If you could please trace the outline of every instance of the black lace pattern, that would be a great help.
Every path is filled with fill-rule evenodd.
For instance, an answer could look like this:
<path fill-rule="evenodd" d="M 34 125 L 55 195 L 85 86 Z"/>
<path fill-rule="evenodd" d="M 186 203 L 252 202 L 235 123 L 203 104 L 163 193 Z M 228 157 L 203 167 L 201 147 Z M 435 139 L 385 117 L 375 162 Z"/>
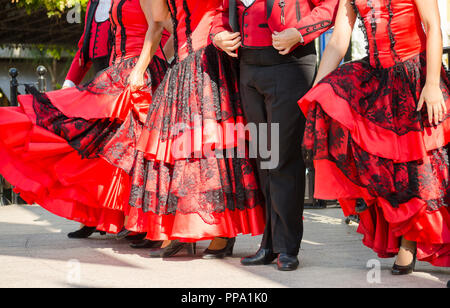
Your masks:
<path fill-rule="evenodd" d="M 238 63 L 219 51 L 212 44 L 193 53 L 182 61 L 174 64 L 167 73 L 162 84 L 158 89 L 150 106 L 145 128 L 149 130 L 157 130 L 161 132 L 161 141 L 173 138 L 194 127 L 195 118 L 203 120 L 208 119 L 220 122 L 226 121 L 238 117 L 244 116 L 239 95 L 237 82 L 238 70 Z"/>
<path fill-rule="evenodd" d="M 429 211 L 434 211 L 449 204 L 450 200 L 449 181 L 448 175 L 450 171 L 449 164 L 449 146 L 434 150 L 421 160 L 402 163 L 396 163 L 392 160 L 376 156 L 362 149 L 353 139 L 349 131 L 339 123 L 328 116 L 318 103 L 309 112 L 306 127 L 305 140 L 303 148 L 304 154 L 307 159 L 332 161 L 343 173 L 347 178 L 357 185 L 366 189 L 374 198 L 381 197 L 389 201 L 390 205 L 396 209 L 399 205 L 407 202 L 414 198 L 422 199 L 427 203 Z"/>
<path fill-rule="evenodd" d="M 337 95 L 347 101 L 355 112 L 375 125 L 394 132 L 399 135 L 404 135 L 412 131 L 423 131 L 424 126 L 436 126 L 428 122 L 428 115 L 425 108 L 420 112 L 416 111 L 420 95 L 426 80 L 426 57 L 424 53 L 389 68 L 376 69 L 370 65 L 368 58 L 345 64 L 322 80 L 319 84 L 329 84 Z M 445 101 L 450 98 L 449 87 L 449 82 L 443 68 L 442 70 L 441 87 Z M 444 121 L 450 117 L 450 112 L 444 117 Z"/>

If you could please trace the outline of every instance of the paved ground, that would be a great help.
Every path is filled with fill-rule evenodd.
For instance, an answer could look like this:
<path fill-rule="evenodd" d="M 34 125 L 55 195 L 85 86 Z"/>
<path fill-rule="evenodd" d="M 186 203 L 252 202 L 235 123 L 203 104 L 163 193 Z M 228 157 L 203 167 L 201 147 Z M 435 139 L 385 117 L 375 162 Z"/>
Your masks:
<path fill-rule="evenodd" d="M 241 236 L 238 240 L 234 257 L 223 260 L 212 261 L 199 258 L 179 257 L 164 260 L 147 258 L 146 251 L 137 251 L 129 248 L 126 241 L 118 241 L 108 236 L 98 236 L 85 240 L 69 240 L 65 235 L 78 227 L 76 223 L 70 222 L 55 216 L 36 206 L 8 206 L 0 208 L 0 287 L 199 287 L 211 288 L 218 287 L 248 287 L 252 288 L 269 287 L 444 287 L 450 278 L 450 269 L 434 268 L 425 263 L 418 262 L 417 272 L 407 277 L 392 277 L 389 272 L 393 259 L 377 260 L 375 255 L 361 244 L 360 235 L 355 232 L 356 224 L 349 225 L 344 224 L 341 209 L 307 210 L 305 216 L 305 239 L 301 253 L 301 268 L 294 272 L 278 272 L 275 265 L 248 268 L 240 266 L 239 259 L 257 250 L 260 237 Z M 375 264 L 381 264 L 381 272 L 366 267 L 369 260 Z M 203 241 L 200 245 L 200 252 L 209 244 Z"/>

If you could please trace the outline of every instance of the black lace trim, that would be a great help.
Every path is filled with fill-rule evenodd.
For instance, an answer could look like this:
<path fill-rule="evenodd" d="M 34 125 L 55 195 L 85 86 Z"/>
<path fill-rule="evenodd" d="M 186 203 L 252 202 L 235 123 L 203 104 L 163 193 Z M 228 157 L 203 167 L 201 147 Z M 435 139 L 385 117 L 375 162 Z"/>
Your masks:
<path fill-rule="evenodd" d="M 123 6 L 127 0 L 121 0 L 117 8 L 118 11 L 117 12 L 118 21 L 120 25 L 121 37 L 121 42 L 120 42 L 122 58 L 126 53 L 126 42 L 127 38 L 126 33 L 126 29 L 123 23 L 122 18 L 122 10 Z"/>
<path fill-rule="evenodd" d="M 67 141 L 70 146 L 75 149 L 82 158 L 98 158 L 104 147 L 121 125 L 121 120 L 97 119 L 87 120 L 80 118 L 71 118 L 66 116 L 53 105 L 48 97 L 45 93 L 41 93 L 34 87 L 30 86 L 26 86 L 27 93 L 30 93 L 33 97 L 33 106 L 36 116 L 36 125 L 42 127 Z"/>
<path fill-rule="evenodd" d="M 179 45 L 178 28 L 177 11 L 176 1 L 174 0 L 173 0 L 168 0 L 167 5 L 168 3 L 169 10 L 171 17 L 173 25 L 174 44 L 175 56 L 175 61 L 179 57 L 178 53 Z M 169 1 L 170 1 L 170 5 L 169 2 Z"/>
<path fill-rule="evenodd" d="M 369 47 L 369 39 L 366 28 L 364 24 L 364 20 L 357 6 L 355 1 L 351 1 L 351 4 L 359 20 L 360 21 L 358 26 L 365 38 L 365 45 L 366 55 L 368 56 L 370 52 Z"/>
<path fill-rule="evenodd" d="M 193 47 L 192 38 L 191 19 L 191 12 L 190 12 L 188 4 L 186 0 L 183 0 L 183 7 L 186 13 L 186 21 L 185 19 L 186 25 L 186 34 L 188 49 L 188 51 L 190 54 L 194 52 Z"/>
<path fill-rule="evenodd" d="M 334 93 L 349 103 L 350 107 L 357 113 L 375 125 L 394 132 L 398 135 L 404 135 L 412 131 L 423 131 L 424 127 L 431 127 L 436 125 L 428 123 L 428 115 L 425 109 L 420 112 L 415 111 L 421 91 L 424 87 L 426 75 L 424 71 L 426 63 L 426 53 L 417 56 L 388 68 L 377 69 L 370 65 L 368 56 L 361 60 L 348 63 L 341 66 L 333 73 L 318 83 L 329 84 L 333 89 Z M 443 69 L 442 70 L 441 87 L 445 101 L 449 99 L 450 95 L 448 90 L 450 85 Z M 382 97 L 391 96 L 391 105 L 382 104 Z M 443 121 L 450 118 L 449 112 Z"/>
<path fill-rule="evenodd" d="M 257 182 L 245 183 L 245 179 L 251 177 L 255 180 L 253 176 L 255 170 L 248 159 L 219 159 L 215 160 L 197 159 L 178 161 L 173 165 L 142 159 L 141 153 L 139 157 L 142 161 L 133 171 L 133 182 L 129 202 L 132 207 L 142 208 L 143 212 L 150 212 L 160 215 L 190 214 L 197 213 L 207 222 L 210 214 L 219 214 L 228 210 L 233 211 L 251 209 L 264 204 L 264 198 L 257 186 Z M 220 187 L 213 188 L 208 187 L 211 180 Z"/>
<path fill-rule="evenodd" d="M 111 47 L 112 51 L 110 55 L 112 63 L 114 63 L 115 62 L 117 57 L 116 40 L 116 36 L 115 34 L 117 30 L 117 24 L 116 24 L 112 14 L 112 11 L 113 7 L 112 7 L 110 12 L 111 30 L 110 28 L 111 43 Z"/>
<path fill-rule="evenodd" d="M 392 0 L 389 0 L 389 1 L 387 5 L 389 15 L 389 19 L 387 29 L 388 27 L 388 33 L 390 41 L 390 49 L 393 55 L 394 60 L 396 64 L 400 62 L 401 62 L 400 58 L 398 55 L 396 50 L 395 49 L 396 42 L 395 38 L 395 34 L 393 33 L 392 26 L 392 22 L 394 14 L 392 8 Z"/>
<path fill-rule="evenodd" d="M 368 6 L 371 10 L 371 18 L 370 22 L 372 34 L 373 39 L 372 40 L 374 51 L 373 55 L 375 59 L 376 63 L 376 68 L 382 68 L 381 62 L 379 58 L 379 53 L 377 43 L 375 39 L 377 31 L 377 25 L 376 20 L 377 22 L 376 16 L 376 12 L 372 2 L 374 0 L 368 0 Z"/>
<path fill-rule="evenodd" d="M 421 160 L 402 163 L 396 163 L 392 160 L 376 156 L 362 149 L 353 139 L 349 131 L 341 125 L 337 123 L 324 112 L 320 105 L 316 105 L 315 109 L 310 111 L 307 120 L 305 138 L 310 145 L 313 140 L 313 147 L 303 145 L 303 153 L 305 160 L 328 160 L 334 163 L 351 182 L 358 186 L 366 189 L 372 197 L 381 197 L 387 200 L 393 208 L 398 208 L 400 204 L 406 203 L 415 198 L 421 199 L 427 203 L 427 209 L 431 212 L 450 205 L 450 192 L 448 174 L 450 170 L 449 159 L 449 145 L 429 152 L 429 161 L 425 162 Z M 424 200 L 424 196 L 428 195 L 428 191 L 439 192 L 439 198 Z M 325 126 L 316 127 L 316 121 L 324 121 Z"/>
<path fill-rule="evenodd" d="M 135 66 L 140 56 L 136 56 L 128 59 L 122 60 L 101 71 L 90 81 L 83 85 L 78 85 L 76 86 L 79 91 L 86 91 L 93 94 L 105 94 L 113 96 L 117 96 L 120 95 L 128 84 L 128 79 L 129 75 Z M 141 91 L 155 91 L 157 87 L 163 79 L 168 67 L 168 63 L 164 60 L 156 56 L 154 56 L 146 71 L 146 88 Z"/>
<path fill-rule="evenodd" d="M 160 86 L 153 96 L 153 100 L 149 108 L 146 128 L 150 130 L 159 130 L 164 141 L 174 133 L 171 127 L 176 126 L 179 130 L 176 134 L 181 134 L 191 122 L 194 113 L 201 115 L 202 119 L 212 119 L 220 122 L 243 115 L 237 84 L 238 72 L 238 63 L 220 51 L 211 44 L 206 47 L 198 50 L 191 54 L 181 61 L 172 65 L 167 73 L 163 82 L 165 86 Z M 192 97 L 196 97 L 197 105 L 192 106 Z M 224 110 L 221 105 L 228 101 L 226 107 L 231 109 Z M 205 94 L 204 89 L 212 89 Z M 181 124 L 187 124 L 184 128 Z M 162 108 L 167 111 L 161 112 Z"/>

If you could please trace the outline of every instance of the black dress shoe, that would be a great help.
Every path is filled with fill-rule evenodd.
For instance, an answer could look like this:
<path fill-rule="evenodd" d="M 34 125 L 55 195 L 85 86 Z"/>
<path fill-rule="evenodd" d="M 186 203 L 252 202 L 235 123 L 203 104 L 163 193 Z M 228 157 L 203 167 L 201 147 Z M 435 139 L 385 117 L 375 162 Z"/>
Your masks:
<path fill-rule="evenodd" d="M 80 229 L 76 231 L 72 232 L 68 234 L 68 237 L 72 239 L 82 239 L 87 238 L 90 236 L 95 232 L 96 232 L 96 228 L 94 227 L 89 227 L 85 226 Z"/>
<path fill-rule="evenodd" d="M 128 240 L 131 241 L 140 241 L 144 240 L 147 234 L 145 233 L 140 233 L 133 235 L 129 235 L 124 238 Z"/>
<path fill-rule="evenodd" d="M 124 239 L 132 233 L 133 232 L 128 230 L 124 228 L 116 235 L 116 239 L 119 240 L 120 240 Z"/>
<path fill-rule="evenodd" d="M 278 270 L 283 271 L 293 271 L 297 269 L 299 265 L 299 261 L 297 256 L 290 255 L 282 253 L 279 254 L 277 262 Z"/>
<path fill-rule="evenodd" d="M 394 264 L 391 271 L 392 275 L 398 275 L 396 276 L 402 275 L 406 275 L 410 274 L 414 271 L 416 262 L 416 254 L 414 254 L 414 256 L 413 260 L 410 265 L 405 266 L 401 266 L 394 263 Z"/>
<path fill-rule="evenodd" d="M 277 258 L 277 254 L 273 253 L 273 251 L 268 249 L 266 249 L 260 248 L 255 255 L 247 257 L 241 259 L 241 264 L 245 266 L 266 265 L 270 264 Z"/>
<path fill-rule="evenodd" d="M 130 247 L 136 249 L 156 248 L 160 248 L 163 242 L 161 241 L 139 240 L 141 241 L 132 241 L 134 242 L 130 243 Z"/>
<path fill-rule="evenodd" d="M 203 259 L 222 259 L 226 257 L 227 256 L 232 256 L 234 247 L 236 240 L 236 238 L 228 238 L 227 244 L 224 249 L 218 250 L 214 250 L 206 249 L 203 253 Z"/>
<path fill-rule="evenodd" d="M 177 240 L 173 240 L 167 247 L 163 248 L 161 248 L 151 249 L 150 252 L 149 256 L 153 258 L 167 258 L 172 257 L 185 248 L 190 256 L 194 256 L 196 253 L 196 243 L 184 243 Z"/>

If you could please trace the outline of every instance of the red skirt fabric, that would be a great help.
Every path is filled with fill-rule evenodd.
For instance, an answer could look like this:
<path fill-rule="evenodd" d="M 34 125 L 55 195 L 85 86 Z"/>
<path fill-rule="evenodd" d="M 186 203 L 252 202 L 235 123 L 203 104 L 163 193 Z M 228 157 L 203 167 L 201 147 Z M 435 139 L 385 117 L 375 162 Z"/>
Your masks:
<path fill-rule="evenodd" d="M 145 118 L 145 114 L 151 100 L 152 86 L 158 86 L 168 65 L 163 60 L 155 58 L 146 73 L 148 87 L 142 91 L 132 94 L 127 85 L 127 78 L 138 58 L 131 58 L 112 66 L 99 73 L 96 78 L 85 86 L 40 94 L 33 88 L 27 88 L 31 94 L 19 96 L 20 107 L 12 107 L 0 108 L 0 172 L 15 188 L 28 203 L 36 203 L 55 214 L 112 233 L 117 233 L 123 228 L 125 213 L 129 211 L 128 203 L 131 187 L 131 177 L 122 170 L 108 163 L 101 155 L 103 147 L 115 135 L 129 114 L 135 114 L 137 118 Z"/>
<path fill-rule="evenodd" d="M 211 45 L 192 54 L 182 61 L 178 61 L 170 67 L 163 82 L 155 93 L 144 125 L 131 113 L 119 131 L 104 148 L 103 155 L 110 163 L 126 171 L 131 177 L 130 212 L 127 228 L 133 231 L 147 233 L 147 238 L 153 240 L 179 239 L 183 241 L 193 241 L 209 239 L 216 237 L 234 237 L 239 234 L 263 234 L 265 225 L 264 212 L 264 199 L 259 189 L 254 167 L 247 156 L 246 136 L 243 129 L 245 124 L 237 89 L 237 64 Z M 227 158 L 226 152 L 232 152 L 235 158 Z"/>
<path fill-rule="evenodd" d="M 361 220 L 358 231 L 364 235 L 363 243 L 374 250 L 381 257 L 394 257 L 398 252 L 401 237 L 417 242 L 417 259 L 429 262 L 435 266 L 450 267 L 450 213 L 448 205 L 450 201 L 450 167 L 449 162 L 450 112 L 439 125 L 429 125 L 426 110 L 416 113 L 417 103 L 426 78 L 425 55 L 421 54 L 391 68 L 379 69 L 372 68 L 366 59 L 343 65 L 324 79 L 298 102 L 307 119 L 303 147 L 306 159 L 312 159 L 316 170 L 315 187 L 315 197 L 319 199 L 338 199 L 346 216 L 355 214 L 356 199 L 364 199 L 369 208 L 359 214 Z M 450 84 L 443 69 L 441 87 L 445 101 L 450 109 Z"/>

